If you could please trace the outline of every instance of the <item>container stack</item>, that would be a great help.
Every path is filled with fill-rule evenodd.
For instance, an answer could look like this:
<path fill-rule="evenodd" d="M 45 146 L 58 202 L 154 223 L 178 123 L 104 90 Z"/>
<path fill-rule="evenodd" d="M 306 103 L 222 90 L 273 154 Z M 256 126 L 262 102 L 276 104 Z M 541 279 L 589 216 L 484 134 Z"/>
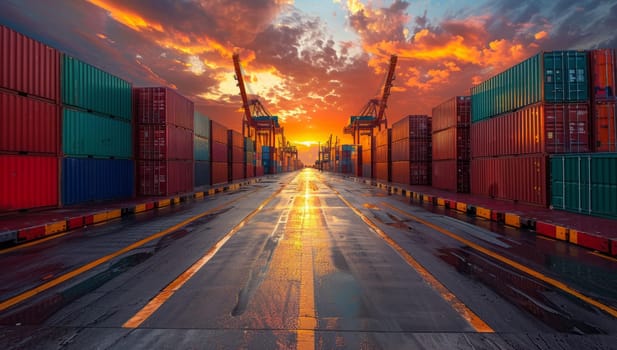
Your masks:
<path fill-rule="evenodd" d="M 470 134 L 471 96 L 456 96 L 433 108 L 432 113 L 432 187 L 462 193 L 469 193 L 470 179 Z"/>
<path fill-rule="evenodd" d="M 431 119 L 426 115 L 410 115 L 401 119 L 392 125 L 392 146 L 391 155 L 392 165 L 391 174 L 392 182 L 404 184 L 417 185 L 430 185 L 431 181 L 431 160 L 432 156 L 431 149 Z"/>
<path fill-rule="evenodd" d="M 360 135 L 361 160 L 360 158 L 361 165 L 362 177 L 369 178 L 373 178 L 373 165 L 374 161 L 373 156 L 374 152 L 373 148 L 374 142 L 374 137 L 371 135 Z"/>
<path fill-rule="evenodd" d="M 277 174 L 277 157 L 276 148 L 268 146 L 262 146 L 262 161 L 264 172 L 264 174 Z"/>
<path fill-rule="evenodd" d="M 231 182 L 241 180 L 244 178 L 245 168 L 245 145 L 244 138 L 240 132 L 232 130 L 228 130 L 228 181 Z"/>
<path fill-rule="evenodd" d="M 255 175 L 256 177 L 260 177 L 264 175 L 265 171 L 263 163 L 263 153 L 262 146 L 259 146 L 257 142 L 254 143 L 255 151 L 255 158 L 254 162 L 255 166 Z"/>
<path fill-rule="evenodd" d="M 245 178 L 252 178 L 256 176 L 256 161 L 255 142 L 248 137 L 244 138 L 245 162 Z"/>
<path fill-rule="evenodd" d="M 132 127 L 132 88 L 129 82 L 67 55 L 63 55 L 61 83 L 62 89 L 62 147 L 64 155 L 62 162 L 62 204 L 67 205 L 101 200 L 131 198 L 134 194 L 134 171 Z"/>
<path fill-rule="evenodd" d="M 551 180 L 551 207 L 583 214 L 613 218 L 617 218 L 617 175 L 617 163 L 616 98 L 615 93 L 617 69 L 616 54 L 615 49 L 600 49 L 590 51 L 591 73 L 592 137 L 592 150 L 597 153 L 557 155 L 552 155 L 550 160 Z"/>
<path fill-rule="evenodd" d="M 0 190 L 0 212 L 5 212 L 44 207 L 56 207 L 59 203 L 59 159 L 61 151 L 60 82 L 60 64 L 61 56 L 58 51 L 12 30 L 0 25 Z"/>
<path fill-rule="evenodd" d="M 341 145 L 339 153 L 340 155 L 337 172 L 354 176 L 361 176 L 361 159 L 359 155 L 361 152 L 361 147 L 358 145 Z"/>
<path fill-rule="evenodd" d="M 374 164 L 373 168 L 374 172 L 374 178 L 378 180 L 389 182 L 391 181 L 391 167 L 392 163 L 391 161 L 392 129 L 385 129 L 378 132 L 375 137 L 375 145 Z"/>
<path fill-rule="evenodd" d="M 211 184 L 210 137 L 210 119 L 195 110 L 194 113 L 194 134 L 193 143 L 194 165 L 194 189 L 203 189 Z"/>
<path fill-rule="evenodd" d="M 218 185 L 228 183 L 228 135 L 226 127 L 212 120 L 211 119 L 210 124 L 211 156 L 211 177 L 212 181 L 211 185 Z"/>
<path fill-rule="evenodd" d="M 193 130 L 194 126 L 194 103 L 171 89 L 164 87 L 145 87 L 134 89 L 135 108 L 136 118 L 138 173 L 138 194 L 143 195 L 169 195 L 192 191 L 194 184 L 193 176 L 194 170 L 193 160 L 194 154 L 193 148 L 194 142 Z"/>
<path fill-rule="evenodd" d="M 590 151 L 590 129 L 588 53 L 581 51 L 556 51 L 540 53 L 472 88 L 471 163 L 471 193 L 543 206 L 548 206 L 548 172 L 547 155 L 555 153 L 580 153 Z"/>

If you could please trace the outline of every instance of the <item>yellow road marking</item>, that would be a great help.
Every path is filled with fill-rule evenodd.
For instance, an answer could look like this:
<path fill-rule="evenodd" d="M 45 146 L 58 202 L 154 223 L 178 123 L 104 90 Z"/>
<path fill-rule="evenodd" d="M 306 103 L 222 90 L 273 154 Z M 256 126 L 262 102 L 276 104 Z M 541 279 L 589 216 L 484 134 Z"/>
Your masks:
<path fill-rule="evenodd" d="M 137 328 L 151 316 L 188 281 L 216 254 L 227 241 L 245 225 L 245 223 L 251 219 L 260 211 L 277 195 L 282 191 L 285 186 L 283 186 L 265 200 L 255 209 L 245 217 L 242 221 L 237 224 L 208 250 L 205 255 L 198 260 L 169 284 L 132 317 L 122 325 L 123 328 Z"/>
<path fill-rule="evenodd" d="M 197 215 L 187 219 L 167 229 L 154 234 L 113 253 L 100 258 L 47 282 L 27 291 L 13 297 L 0 302 L 0 312 L 37 295 L 96 267 L 145 244 L 168 234 L 190 223 L 219 210 L 255 192 L 255 191 L 248 193 L 244 196 L 237 198 Z M 67 233 L 62 234 L 49 237 L 49 239 L 54 239 L 67 234 Z M 38 240 L 32 244 L 39 244 L 46 240 Z M 14 248 L 23 248 L 27 245 L 22 245 Z"/>
<path fill-rule="evenodd" d="M 495 331 L 462 302 L 442 284 L 427 270 L 418 262 L 402 247 L 390 237 L 342 196 L 334 188 L 330 187 L 344 203 L 370 227 L 408 263 L 411 267 L 415 269 L 422 278 L 434 289 L 441 295 L 443 299 L 459 313 L 477 332 L 490 333 Z"/>
<path fill-rule="evenodd" d="M 610 256 L 604 255 L 606 254 L 599 253 L 595 251 L 589 253 L 592 254 L 596 256 L 601 257 L 614 262 L 617 262 L 617 258 L 614 258 Z"/>
<path fill-rule="evenodd" d="M 317 327 L 317 321 L 315 307 L 314 290 L 313 252 L 311 244 L 305 244 L 301 239 L 300 244 L 302 245 L 301 268 L 300 298 L 299 305 L 297 339 L 297 349 L 315 349 L 315 330 Z M 305 176 L 304 197 L 303 208 L 309 208 L 309 201 L 310 193 L 309 178 Z"/>
<path fill-rule="evenodd" d="M 70 231 L 66 232 L 47 237 L 30 242 L 22 244 L 20 244 L 17 246 L 5 249 L 0 251 L 0 254 L 3 254 L 18 250 L 29 247 L 46 242 L 47 241 L 62 237 L 70 233 Z"/>
<path fill-rule="evenodd" d="M 585 295 L 568 286 L 564 283 L 552 278 L 492 251 L 472 242 L 438 226 L 386 203 L 382 202 L 382 204 L 431 228 L 460 242 L 495 259 L 523 272 L 552 286 L 561 290 L 590 304 L 616 318 L 617 318 L 617 310 Z M 541 235 L 536 237 L 544 238 Z"/>

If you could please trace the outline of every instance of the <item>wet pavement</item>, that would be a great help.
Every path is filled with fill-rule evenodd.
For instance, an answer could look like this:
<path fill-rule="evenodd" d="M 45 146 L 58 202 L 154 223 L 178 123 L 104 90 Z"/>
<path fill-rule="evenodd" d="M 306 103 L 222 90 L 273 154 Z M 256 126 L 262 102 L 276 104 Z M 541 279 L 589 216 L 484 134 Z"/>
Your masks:
<path fill-rule="evenodd" d="M 237 191 L 76 230 L 56 239 L 0 253 L 0 346 L 4 349 L 142 349 L 146 348 L 279 349 L 522 349 L 583 348 L 614 349 L 617 343 L 617 260 L 557 241 L 535 239 L 523 230 L 494 226 L 490 222 L 416 205 L 378 189 L 310 169 L 278 175 Z"/>

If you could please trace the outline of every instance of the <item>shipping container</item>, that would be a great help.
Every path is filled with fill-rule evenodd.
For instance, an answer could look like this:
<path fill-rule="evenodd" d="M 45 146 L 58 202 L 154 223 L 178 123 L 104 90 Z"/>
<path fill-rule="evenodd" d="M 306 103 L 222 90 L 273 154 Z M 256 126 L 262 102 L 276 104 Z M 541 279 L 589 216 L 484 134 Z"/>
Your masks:
<path fill-rule="evenodd" d="M 137 120 L 138 124 L 169 124 L 193 130 L 194 126 L 194 103 L 174 90 L 166 87 L 143 87 L 134 89 L 134 101 Z"/>
<path fill-rule="evenodd" d="M 394 183 L 409 185 L 431 185 L 431 163 L 427 162 L 394 161 L 391 162 L 391 181 Z"/>
<path fill-rule="evenodd" d="M 463 161 L 454 159 L 448 159 L 446 160 L 432 160 L 431 185 L 435 188 L 461 193 L 469 193 L 470 189 L 470 161 L 468 160 Z"/>
<path fill-rule="evenodd" d="M 590 52 L 591 70 L 591 78 L 592 96 L 595 101 L 615 101 L 617 98 L 616 84 L 617 64 L 617 57 L 615 49 L 597 49 Z"/>
<path fill-rule="evenodd" d="M 577 102 L 584 102 L 589 100 L 589 66 L 588 53 L 584 51 L 554 51 L 539 53 L 471 88 L 472 108 L 472 122 L 476 122 L 522 108 L 522 107 L 540 102 L 560 103 Z"/>
<path fill-rule="evenodd" d="M 550 104 L 540 103 L 497 117 L 471 124 L 471 157 L 480 157 L 544 153 L 582 153 L 590 151 L 590 120 L 589 105 L 581 103 L 557 104 Z"/>
<path fill-rule="evenodd" d="M 392 134 L 391 138 L 392 142 L 410 139 L 430 140 L 431 130 L 431 120 L 429 116 L 425 115 L 409 115 L 392 124 Z"/>
<path fill-rule="evenodd" d="M 138 150 L 137 154 L 139 160 L 192 160 L 194 155 L 193 150 L 194 138 L 192 130 L 169 124 L 141 124 L 137 126 L 138 138 Z"/>
<path fill-rule="evenodd" d="M 68 55 L 64 54 L 62 56 L 61 84 L 62 92 L 62 104 L 77 107 L 90 112 L 95 112 L 127 120 L 132 120 L 132 87 L 131 83 L 118 77 Z"/>
<path fill-rule="evenodd" d="M 590 153 L 592 154 L 569 155 L 551 155 L 551 205 L 553 209 L 559 209 L 584 214 L 617 219 L 617 153 Z"/>
<path fill-rule="evenodd" d="M 361 176 L 362 166 L 361 161 L 361 157 L 359 157 L 359 152 L 361 152 L 361 146 L 357 145 L 340 145 L 340 159 L 338 163 L 337 172 L 354 176 Z"/>
<path fill-rule="evenodd" d="M 228 183 L 228 162 L 214 162 L 214 160 L 211 164 L 212 168 L 211 179 L 212 177 L 212 185 L 219 185 L 223 184 Z"/>
<path fill-rule="evenodd" d="M 134 173 L 134 161 L 123 159 L 99 159 L 77 158 L 62 158 L 62 205 L 70 205 L 93 201 L 130 198 L 134 195 L 134 186 L 135 182 Z"/>
<path fill-rule="evenodd" d="M 228 163 L 232 164 L 235 163 L 243 164 L 245 161 L 245 152 L 244 150 L 245 146 L 245 142 L 244 138 L 241 133 L 233 130 L 228 130 Z M 237 176 L 234 175 L 233 179 L 237 179 Z"/>
<path fill-rule="evenodd" d="M 593 116 L 593 135 L 592 139 L 593 151 L 598 152 L 617 152 L 617 103 L 613 102 L 599 103 L 595 102 L 593 106 L 594 111 Z"/>
<path fill-rule="evenodd" d="M 246 152 L 256 152 L 255 141 L 247 137 L 245 137 L 244 140 L 244 147 Z"/>
<path fill-rule="evenodd" d="M 0 91 L 0 152 L 31 153 L 58 155 L 60 151 L 60 111 L 57 105 L 39 100 L 6 93 Z"/>
<path fill-rule="evenodd" d="M 194 135 L 207 139 L 211 138 L 210 137 L 210 119 L 196 110 L 194 112 Z"/>
<path fill-rule="evenodd" d="M 388 182 L 391 182 L 391 167 L 392 163 L 384 162 L 377 162 L 379 163 L 374 163 L 373 168 L 375 172 L 373 177 L 377 180 Z"/>
<path fill-rule="evenodd" d="M 245 164 L 243 163 L 228 163 L 228 180 L 229 182 L 236 181 L 244 179 L 245 171 Z"/>
<path fill-rule="evenodd" d="M 227 134 L 228 129 L 224 126 L 212 120 L 210 122 L 210 138 L 212 142 L 216 142 L 227 145 L 228 141 L 228 132 Z"/>
<path fill-rule="evenodd" d="M 264 168 L 262 165 L 256 165 L 255 168 L 255 176 L 258 177 L 264 176 L 265 173 Z"/>
<path fill-rule="evenodd" d="M 373 165 L 374 161 L 373 157 L 374 153 L 373 148 L 374 141 L 374 137 L 370 135 L 361 135 L 360 138 L 361 153 L 362 175 L 360 176 L 367 178 L 373 178 Z"/>
<path fill-rule="evenodd" d="M 194 182 L 193 178 L 194 174 L 194 162 L 190 160 L 139 160 L 137 163 L 137 190 L 139 195 L 150 195 L 163 196 L 189 192 L 193 191 Z"/>
<path fill-rule="evenodd" d="M 212 169 L 211 168 L 211 161 L 202 161 L 196 160 L 194 163 L 194 180 L 195 184 L 194 185 L 195 189 L 203 189 L 210 186 L 212 182 L 211 173 Z"/>
<path fill-rule="evenodd" d="M 59 158 L 46 156 L 14 155 L 0 155 L 0 198 L 0 212 L 6 212 L 43 207 L 56 207 L 59 203 Z"/>
<path fill-rule="evenodd" d="M 84 111 L 67 108 L 63 108 L 62 113 L 62 150 L 65 155 L 73 157 L 80 157 L 121 158 L 128 159 L 133 157 L 132 125 L 129 121 L 86 112 Z"/>
<path fill-rule="evenodd" d="M 391 152 L 391 146 L 392 142 L 391 135 L 391 129 L 385 129 L 378 132 L 375 138 L 375 146 L 374 151 L 375 149 L 374 161 L 377 163 L 390 162 Z"/>
<path fill-rule="evenodd" d="M 469 127 L 471 120 L 471 96 L 457 96 L 451 98 L 440 104 L 432 109 L 431 128 L 433 133 L 454 127 Z"/>
<path fill-rule="evenodd" d="M 195 135 L 193 139 L 194 160 L 199 161 L 210 161 L 210 143 L 208 139 L 200 137 Z"/>
<path fill-rule="evenodd" d="M 0 24 L 0 88 L 10 90 L 31 96 L 48 100 L 54 103 L 58 103 L 60 99 L 60 52 L 54 49 Z"/>
<path fill-rule="evenodd" d="M 211 140 L 210 144 L 211 146 L 211 161 L 214 162 L 218 162 L 227 163 L 228 161 L 228 147 L 226 143 L 222 143 Z"/>
<path fill-rule="evenodd" d="M 535 154 L 522 156 L 475 158 L 471 162 L 471 193 L 499 199 L 547 207 L 548 203 L 547 199 L 549 182 L 547 164 L 547 156 L 542 154 Z"/>

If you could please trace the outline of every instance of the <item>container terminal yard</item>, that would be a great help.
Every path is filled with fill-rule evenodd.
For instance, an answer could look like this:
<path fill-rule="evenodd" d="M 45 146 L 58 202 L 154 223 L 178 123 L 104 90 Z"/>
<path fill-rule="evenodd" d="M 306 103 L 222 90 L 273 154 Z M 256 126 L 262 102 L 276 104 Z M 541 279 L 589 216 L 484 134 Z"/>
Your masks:
<path fill-rule="evenodd" d="M 303 164 L 293 141 L 286 137 L 284 123 L 266 109 L 267 102 L 249 95 L 240 54 L 231 56 L 243 115 L 241 130 L 231 129 L 198 111 L 193 101 L 169 86 L 140 86 L 2 25 L 0 29 L 0 266 L 0 346 L 4 349 L 141 349 L 146 348 L 283 349 L 616 349 L 617 345 L 617 112 L 616 83 L 617 53 L 615 49 L 542 51 L 469 88 L 468 96 L 452 96 L 433 107 L 431 115 L 411 114 L 388 121 L 385 113 L 394 84 L 399 56 L 390 55 L 378 98 L 372 99 L 335 134 L 319 143 L 315 164 Z M 343 144 L 342 134 L 353 140 Z"/>

